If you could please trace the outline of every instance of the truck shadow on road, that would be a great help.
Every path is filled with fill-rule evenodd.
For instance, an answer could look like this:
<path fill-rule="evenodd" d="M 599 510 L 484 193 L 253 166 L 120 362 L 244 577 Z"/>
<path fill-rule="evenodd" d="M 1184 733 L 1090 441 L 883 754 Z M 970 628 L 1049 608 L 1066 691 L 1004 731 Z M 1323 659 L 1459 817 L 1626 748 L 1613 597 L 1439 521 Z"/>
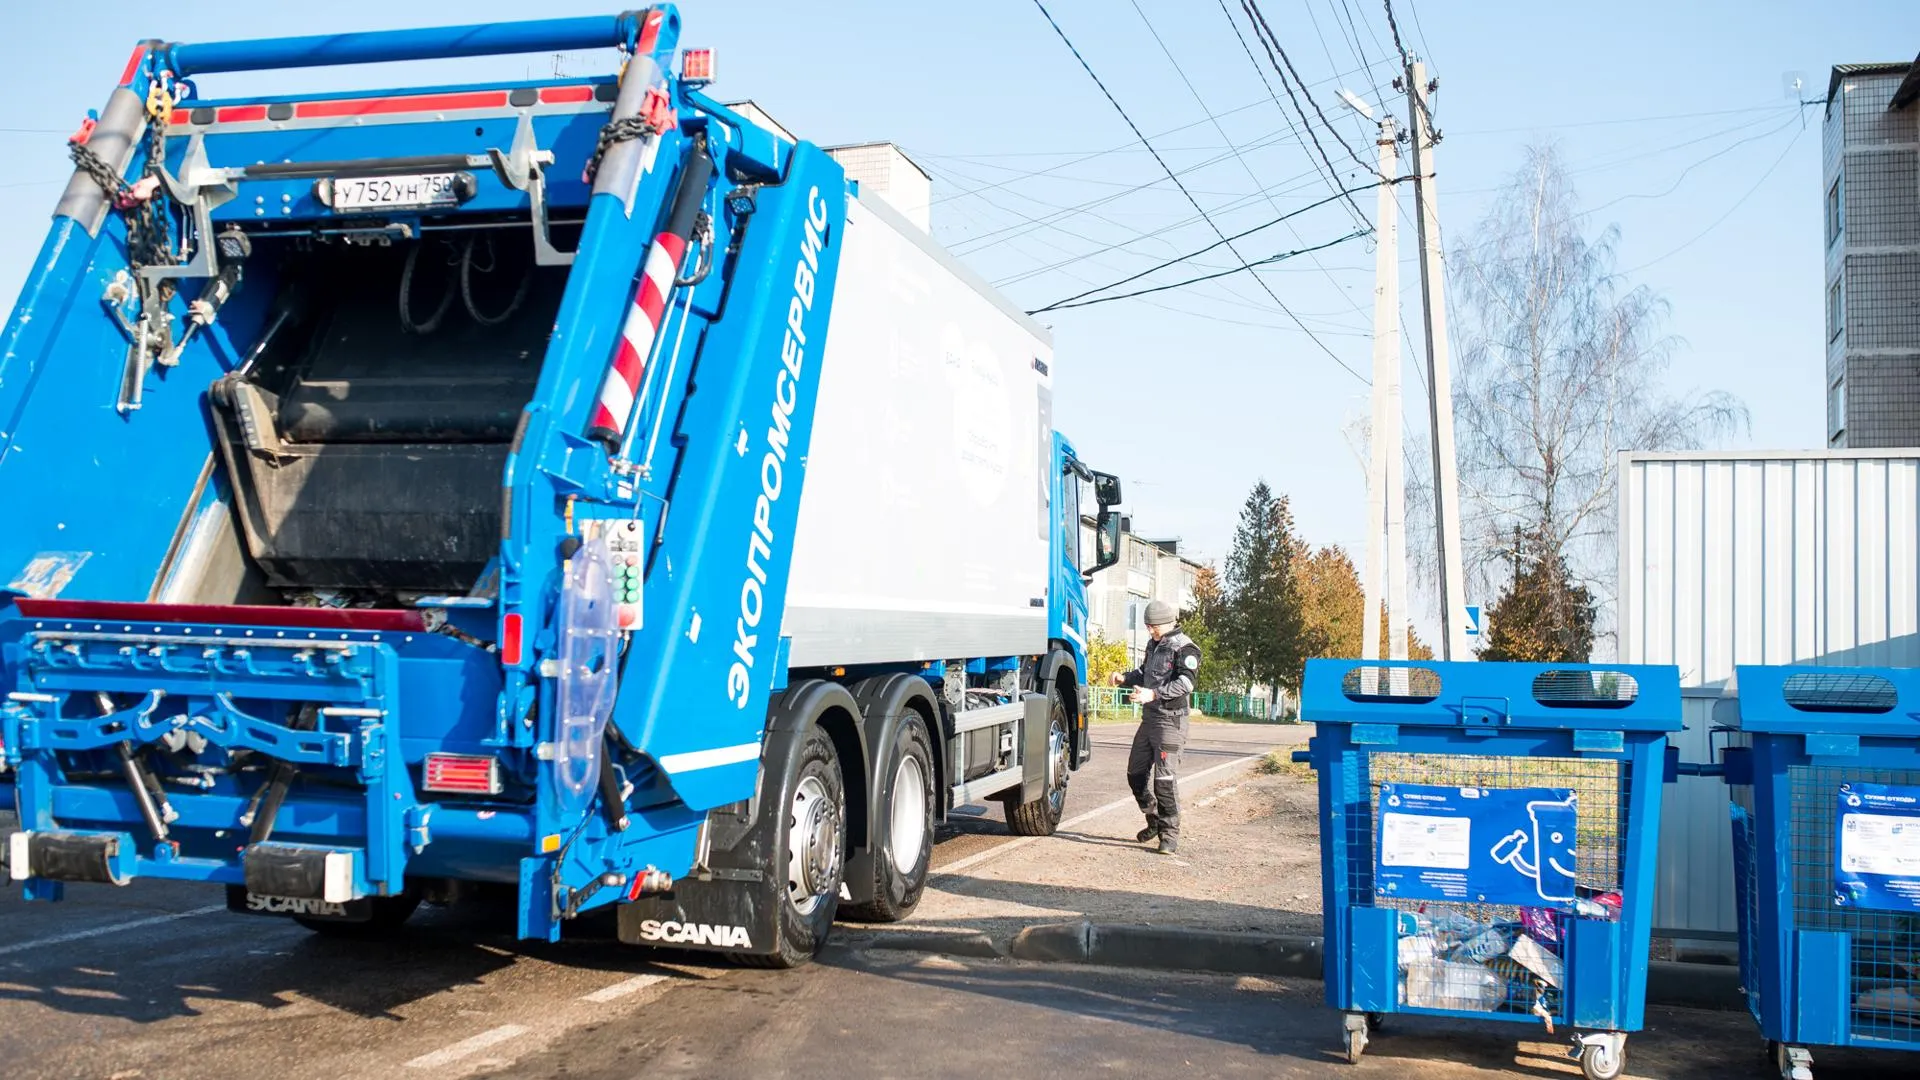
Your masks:
<path fill-rule="evenodd" d="M 582 917 L 557 944 L 515 940 L 511 912 L 460 908 L 422 911 L 402 930 L 380 939 L 337 939 L 316 934 L 289 922 L 218 913 L 180 920 L 147 938 L 105 937 L 23 954 L 0 961 L 0 1003 L 31 1003 L 60 1014 L 141 1024 L 205 1015 L 233 1004 L 285 1015 L 291 1011 L 317 1016 L 340 1012 L 357 1018 L 398 1023 L 408 1019 L 408 1007 L 446 992 L 477 989 L 524 963 L 549 978 L 553 967 L 578 969 L 612 977 L 655 971 L 662 954 L 617 945 L 611 918 Z M 14 1037 L 0 1035 L 0 1049 Z"/>

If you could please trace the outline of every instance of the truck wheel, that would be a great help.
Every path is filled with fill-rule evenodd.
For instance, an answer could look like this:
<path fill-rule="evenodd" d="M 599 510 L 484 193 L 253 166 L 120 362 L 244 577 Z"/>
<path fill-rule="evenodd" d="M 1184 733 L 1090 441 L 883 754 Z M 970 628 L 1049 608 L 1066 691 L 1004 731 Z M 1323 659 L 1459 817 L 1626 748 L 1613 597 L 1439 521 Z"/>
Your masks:
<path fill-rule="evenodd" d="M 1052 836 L 1062 818 L 1068 785 L 1070 744 L 1068 737 L 1069 715 L 1066 704 L 1057 690 L 1049 695 L 1048 769 L 1046 786 L 1039 798 L 1027 803 L 1017 803 L 1018 792 L 1003 803 L 1010 831 L 1021 836 Z"/>
<path fill-rule="evenodd" d="M 373 912 L 367 921 L 355 922 L 294 916 L 292 921 L 321 936 L 342 939 L 377 939 L 398 931 L 409 919 L 421 902 L 420 896 L 410 890 L 398 896 L 374 897 L 371 902 Z"/>
<path fill-rule="evenodd" d="M 779 834 L 770 884 L 775 895 L 777 932 L 776 950 L 768 954 L 735 954 L 740 962 L 753 967 L 790 968 L 806 963 L 824 945 L 835 918 L 843 874 L 846 839 L 845 790 L 832 737 L 816 725 L 809 728 L 792 779 L 781 787 L 788 795 L 784 814 L 778 822 Z"/>
<path fill-rule="evenodd" d="M 842 917 L 871 922 L 897 922 L 907 917 L 918 904 L 926 884 L 931 855 L 933 831 L 934 775 L 930 743 L 924 718 L 910 710 L 897 729 L 877 778 L 883 786 L 878 804 L 882 812 L 875 821 L 873 900 L 841 911 Z"/>

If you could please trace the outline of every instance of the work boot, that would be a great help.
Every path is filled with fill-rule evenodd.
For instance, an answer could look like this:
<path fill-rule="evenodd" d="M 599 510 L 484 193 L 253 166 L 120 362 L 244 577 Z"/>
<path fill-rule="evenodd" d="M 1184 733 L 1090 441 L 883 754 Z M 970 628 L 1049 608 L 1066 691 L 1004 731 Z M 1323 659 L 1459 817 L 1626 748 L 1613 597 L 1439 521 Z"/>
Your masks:
<path fill-rule="evenodd" d="M 1166 855 L 1174 855 L 1178 853 L 1178 840 L 1174 836 L 1162 834 L 1159 839 L 1159 845 L 1157 849 L 1157 854 Z"/>
<path fill-rule="evenodd" d="M 1160 835 L 1160 825 L 1156 822 L 1149 820 L 1146 826 L 1138 833 L 1136 838 L 1138 842 L 1145 843 L 1154 839 Z"/>

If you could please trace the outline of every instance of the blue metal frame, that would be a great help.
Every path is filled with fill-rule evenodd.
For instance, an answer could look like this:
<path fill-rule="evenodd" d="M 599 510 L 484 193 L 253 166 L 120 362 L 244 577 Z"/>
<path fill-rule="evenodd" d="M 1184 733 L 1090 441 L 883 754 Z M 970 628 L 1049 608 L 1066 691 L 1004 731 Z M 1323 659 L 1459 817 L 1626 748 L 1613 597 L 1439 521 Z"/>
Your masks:
<path fill-rule="evenodd" d="M 1327 1004 L 1353 1012 L 1445 1015 L 1478 1020 L 1530 1021 L 1530 1015 L 1421 1009 L 1401 1005 L 1398 990 L 1400 911 L 1374 904 L 1370 888 L 1356 895 L 1349 883 L 1371 880 L 1372 865 L 1349 836 L 1356 822 L 1373 820 L 1367 762 L 1375 754 L 1444 755 L 1451 758 L 1559 758 L 1626 763 L 1626 810 L 1620 866 L 1623 906 L 1617 921 L 1568 918 L 1562 1019 L 1573 1027 L 1612 1032 L 1638 1031 L 1643 1019 L 1661 790 L 1668 763 L 1667 733 L 1682 729 L 1678 669 L 1631 665 L 1525 664 L 1311 660 L 1305 667 L 1301 719 L 1317 725 L 1306 755 L 1319 779 Z M 1639 694 L 1632 702 L 1545 703 L 1534 695 L 1535 679 L 1547 672 L 1617 672 L 1636 681 Z M 1437 693 L 1392 697 L 1390 673 L 1396 669 L 1434 673 Z M 1379 672 L 1378 694 L 1347 693 L 1346 679 L 1366 668 Z M 1418 687 L 1435 690 L 1423 673 Z"/>
<path fill-rule="evenodd" d="M 155 51 L 155 64 L 181 77 L 222 72 L 252 71 L 527 53 L 549 53 L 629 45 L 639 32 L 644 12 L 633 11 L 617 15 L 247 40 L 217 43 L 164 45 Z M 670 5 L 660 5 L 677 33 L 678 17 Z"/>
<path fill-rule="evenodd" d="M 1736 666 L 1739 709 L 1730 727 L 1745 744 L 1724 750 L 1725 775 L 1732 790 L 1741 963 L 1749 1001 L 1764 1038 L 1784 1044 L 1920 1052 L 1920 1016 L 1882 1032 L 1861 1029 L 1854 968 L 1877 952 L 1903 950 L 1920 965 L 1920 914 L 1907 917 L 1904 939 L 1869 941 L 1861 937 L 1864 922 L 1892 923 L 1898 918 L 1855 919 L 1836 909 L 1811 912 L 1805 894 L 1832 881 L 1833 789 L 1821 785 L 1899 775 L 1920 786 L 1920 670 L 1791 666 Z M 1797 677 L 1815 681 L 1872 680 L 1887 693 L 1879 703 L 1812 709 L 1789 702 L 1788 685 Z M 1830 831 L 1817 837 L 1808 826 L 1822 820 Z M 1908 980 L 1910 993 L 1920 993 L 1920 972 Z M 1825 805 L 1811 805 L 1806 796 L 1826 794 Z M 1894 1027 L 1905 1026 L 1906 1039 L 1891 1036 Z"/>

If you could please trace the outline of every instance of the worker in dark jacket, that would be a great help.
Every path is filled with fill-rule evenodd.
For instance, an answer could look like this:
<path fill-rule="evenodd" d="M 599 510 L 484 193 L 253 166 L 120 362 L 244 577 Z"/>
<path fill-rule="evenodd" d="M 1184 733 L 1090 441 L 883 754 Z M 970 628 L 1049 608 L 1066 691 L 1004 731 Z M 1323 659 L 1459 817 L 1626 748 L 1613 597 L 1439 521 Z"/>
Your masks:
<path fill-rule="evenodd" d="M 1200 660 L 1200 648 L 1176 627 L 1177 613 L 1172 605 L 1158 600 L 1148 603 L 1144 617 L 1152 639 L 1137 670 L 1112 675 L 1113 684 L 1134 688 L 1133 701 L 1141 707 L 1141 722 L 1133 741 L 1127 769 L 1129 783 L 1146 818 L 1146 827 L 1136 837 L 1142 843 L 1159 838 L 1158 853 L 1171 855 L 1178 851 L 1179 817 L 1177 784 L 1179 756 L 1188 734 L 1189 695 L 1193 692 Z"/>

